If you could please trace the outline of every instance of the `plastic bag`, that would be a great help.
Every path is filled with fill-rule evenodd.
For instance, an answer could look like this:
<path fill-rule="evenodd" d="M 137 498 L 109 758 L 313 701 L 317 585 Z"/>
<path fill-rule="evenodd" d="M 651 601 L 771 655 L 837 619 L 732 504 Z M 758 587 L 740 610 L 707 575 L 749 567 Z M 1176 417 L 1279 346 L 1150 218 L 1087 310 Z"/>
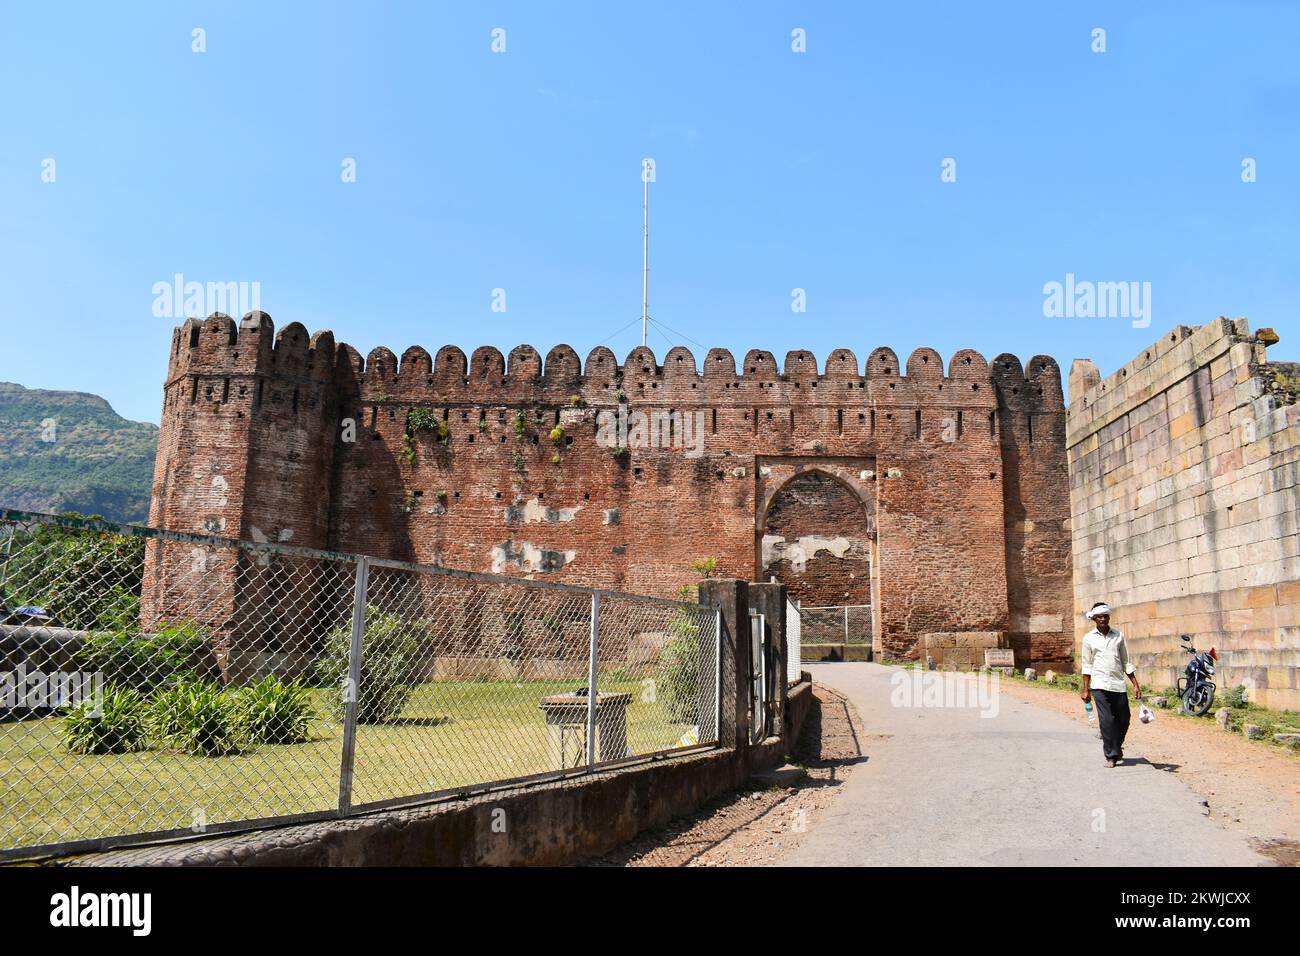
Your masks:
<path fill-rule="evenodd" d="M 1152 722 L 1155 718 L 1155 714 L 1153 710 L 1144 704 L 1141 706 L 1138 717 L 1139 721 L 1144 724 Z"/>

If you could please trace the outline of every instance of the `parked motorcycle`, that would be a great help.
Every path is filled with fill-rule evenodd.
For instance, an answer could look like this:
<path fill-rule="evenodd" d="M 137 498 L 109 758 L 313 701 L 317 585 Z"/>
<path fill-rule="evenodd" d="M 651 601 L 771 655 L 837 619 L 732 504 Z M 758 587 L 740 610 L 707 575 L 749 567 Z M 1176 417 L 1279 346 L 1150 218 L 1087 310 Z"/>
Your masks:
<path fill-rule="evenodd" d="M 1178 679 L 1178 692 L 1184 712 L 1194 716 L 1202 716 L 1208 712 L 1213 704 L 1216 686 L 1209 678 L 1214 674 L 1218 656 L 1213 645 L 1208 652 L 1198 653 L 1192 644 L 1190 635 L 1182 635 L 1183 651 L 1193 655 L 1185 669 L 1184 676 Z"/>

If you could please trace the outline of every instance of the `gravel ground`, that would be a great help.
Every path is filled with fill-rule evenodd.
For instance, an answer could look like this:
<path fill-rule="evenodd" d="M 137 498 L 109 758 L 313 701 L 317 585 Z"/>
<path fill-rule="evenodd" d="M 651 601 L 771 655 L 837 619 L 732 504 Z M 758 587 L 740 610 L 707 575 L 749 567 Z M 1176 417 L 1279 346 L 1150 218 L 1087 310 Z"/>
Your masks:
<path fill-rule="evenodd" d="M 696 814 L 675 821 L 660 830 L 647 832 L 626 846 L 586 865 L 605 866 L 755 866 L 779 864 L 787 853 L 799 846 L 814 828 L 825 808 L 829 806 L 870 743 L 864 736 L 855 709 L 844 696 L 825 686 L 814 684 L 814 701 L 794 758 L 802 774 L 792 771 L 777 784 L 754 779 L 748 788 L 715 800 Z"/>

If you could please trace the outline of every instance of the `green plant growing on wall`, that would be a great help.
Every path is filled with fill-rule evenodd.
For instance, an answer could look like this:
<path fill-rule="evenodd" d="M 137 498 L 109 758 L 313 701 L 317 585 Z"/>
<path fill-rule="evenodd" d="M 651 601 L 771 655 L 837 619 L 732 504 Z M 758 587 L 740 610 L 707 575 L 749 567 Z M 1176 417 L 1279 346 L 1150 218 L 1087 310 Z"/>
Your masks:
<path fill-rule="evenodd" d="M 514 421 L 514 428 L 517 437 L 522 438 L 527 434 L 527 419 L 524 413 L 521 411 L 516 414 Z"/>
<path fill-rule="evenodd" d="M 413 465 L 415 461 L 415 435 L 422 431 L 431 432 L 438 442 L 445 444 L 449 440 L 450 428 L 448 422 L 438 417 L 433 410 L 425 408 L 415 408 L 408 412 L 403 443 L 403 451 L 408 463 Z"/>
<path fill-rule="evenodd" d="M 513 466 L 516 471 L 522 473 L 526 470 L 526 462 L 521 452 L 516 450 L 513 455 Z"/>
<path fill-rule="evenodd" d="M 447 492 L 441 489 L 435 492 L 435 496 L 439 502 L 445 504 L 447 497 Z"/>
<path fill-rule="evenodd" d="M 570 395 L 569 401 L 571 406 L 579 408 L 584 408 L 588 404 L 585 398 L 578 394 Z"/>
<path fill-rule="evenodd" d="M 478 423 L 478 431 L 481 433 L 486 433 L 488 430 L 488 426 L 487 422 L 485 418 L 481 418 Z"/>
<path fill-rule="evenodd" d="M 619 388 L 615 394 L 616 404 L 627 404 L 628 398 L 627 394 L 623 389 Z"/>
<path fill-rule="evenodd" d="M 552 443 L 558 446 L 564 441 L 565 431 L 563 425 L 557 425 L 550 431 L 549 436 Z"/>
<path fill-rule="evenodd" d="M 626 461 L 630 456 L 630 452 L 628 448 L 620 446 L 612 449 L 610 453 L 612 458 L 620 462 Z"/>
<path fill-rule="evenodd" d="M 716 571 L 717 565 L 717 561 L 716 557 L 709 557 L 709 558 L 698 560 L 692 563 L 691 568 L 704 579 L 708 579 L 712 577 Z"/>

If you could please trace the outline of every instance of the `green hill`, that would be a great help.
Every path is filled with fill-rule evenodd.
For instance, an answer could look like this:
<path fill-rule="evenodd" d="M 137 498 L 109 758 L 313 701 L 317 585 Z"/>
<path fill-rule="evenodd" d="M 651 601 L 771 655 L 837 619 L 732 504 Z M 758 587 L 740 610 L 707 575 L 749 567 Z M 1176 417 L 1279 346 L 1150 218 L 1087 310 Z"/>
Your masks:
<path fill-rule="evenodd" d="M 70 510 L 120 521 L 143 521 L 147 519 L 158 428 L 152 424 L 130 421 L 119 416 L 103 398 L 85 393 L 34 389 L 0 381 L 0 506 L 22 510 L 54 512 Z"/>

